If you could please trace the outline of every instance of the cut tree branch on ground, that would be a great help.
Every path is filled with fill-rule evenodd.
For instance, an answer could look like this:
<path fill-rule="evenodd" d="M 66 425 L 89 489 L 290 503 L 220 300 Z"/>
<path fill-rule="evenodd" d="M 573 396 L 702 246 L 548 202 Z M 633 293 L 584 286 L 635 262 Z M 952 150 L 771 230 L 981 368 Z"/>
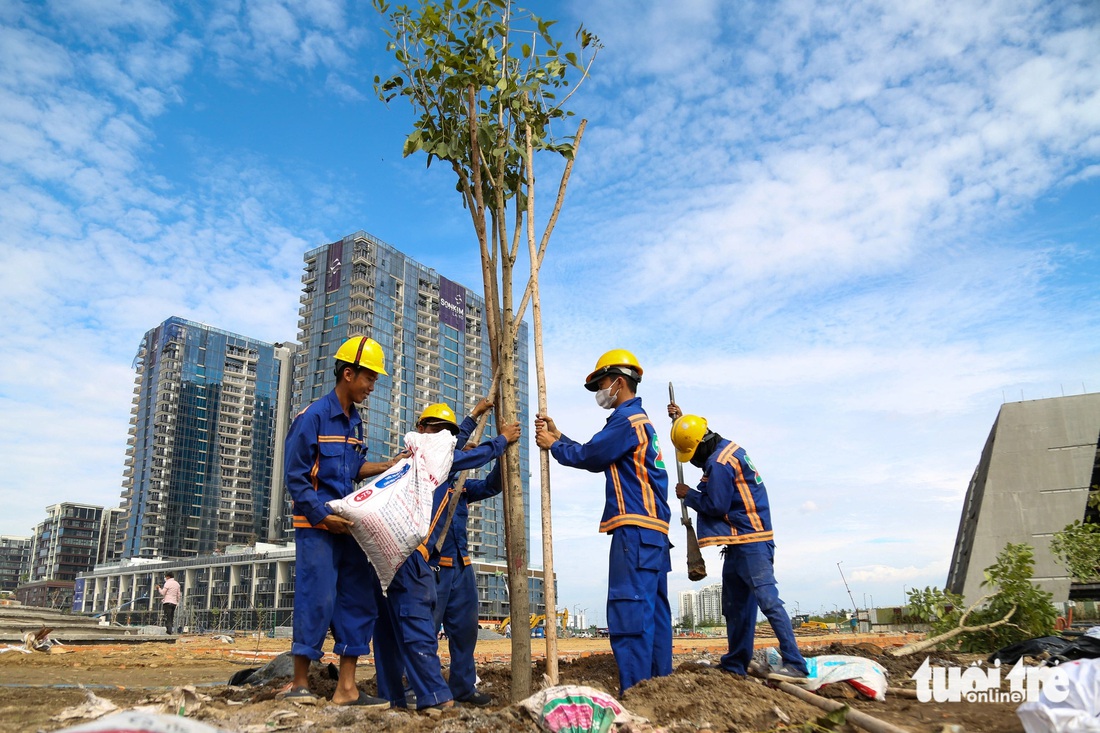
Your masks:
<path fill-rule="evenodd" d="M 1009 624 L 1009 620 L 1016 612 L 1017 606 L 1013 605 L 1007 614 L 999 620 L 975 626 L 965 626 L 966 620 L 972 611 L 991 596 L 984 596 L 970 606 L 960 619 L 956 628 L 942 634 L 916 642 L 894 649 L 890 649 L 885 652 L 888 656 L 901 657 L 916 653 L 928 649 L 965 633 L 983 631 Z"/>

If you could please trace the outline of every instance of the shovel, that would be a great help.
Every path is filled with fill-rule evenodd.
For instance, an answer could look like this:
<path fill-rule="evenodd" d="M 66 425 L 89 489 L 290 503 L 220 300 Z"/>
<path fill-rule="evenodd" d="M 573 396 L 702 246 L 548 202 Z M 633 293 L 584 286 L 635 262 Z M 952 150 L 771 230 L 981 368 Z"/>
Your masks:
<path fill-rule="evenodd" d="M 690 580 L 695 581 L 705 579 L 706 573 L 705 561 L 701 553 L 694 527 L 685 503 L 681 499 L 681 523 L 686 527 L 687 543 L 687 556 L 688 576 Z M 678 482 L 684 484 L 683 468 L 678 458 L 676 462 Z M 670 381 L 669 386 L 670 402 L 675 403 L 673 386 Z"/>

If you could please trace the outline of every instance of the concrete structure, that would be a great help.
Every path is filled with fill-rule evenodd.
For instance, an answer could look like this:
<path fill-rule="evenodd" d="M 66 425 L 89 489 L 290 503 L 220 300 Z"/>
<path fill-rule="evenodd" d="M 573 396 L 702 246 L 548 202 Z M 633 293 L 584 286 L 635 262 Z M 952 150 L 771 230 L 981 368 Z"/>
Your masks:
<path fill-rule="evenodd" d="M 46 579 L 22 584 L 15 591 L 16 600 L 24 606 L 63 610 L 72 607 L 75 581 L 71 580 L 58 580 Z"/>
<path fill-rule="evenodd" d="M 232 544 L 248 544 L 266 538 L 270 527 L 269 514 L 274 483 L 281 481 L 281 472 L 276 470 L 276 407 L 279 401 L 280 376 L 291 353 L 289 349 L 173 316 L 145 334 L 135 359 L 136 379 L 121 506 L 124 511 L 116 551 L 117 557 L 195 557 Z"/>
<path fill-rule="evenodd" d="M 334 388 L 333 355 L 341 343 L 350 336 L 366 335 L 381 343 L 386 353 L 389 376 L 380 378 L 367 404 L 361 408 L 368 454 L 376 461 L 400 451 L 404 434 L 415 429 L 415 421 L 426 405 L 443 401 L 454 407 L 460 419 L 487 393 L 491 383 L 490 356 L 482 329 L 485 305 L 478 293 L 451 281 L 363 231 L 306 252 L 298 336 L 300 348 L 295 361 L 293 395 L 294 413 Z M 471 557 L 493 563 L 506 561 L 502 497 L 471 504 L 468 528 Z M 520 424 L 530 426 L 528 380 L 528 332 L 526 322 L 519 329 L 516 374 Z M 530 518 L 528 439 L 519 441 L 525 515 Z M 530 554 L 530 519 L 524 531 Z M 283 501 L 282 511 L 289 514 L 289 501 Z M 491 422 L 486 435 L 496 434 Z"/>
<path fill-rule="evenodd" d="M 99 538 L 99 544 L 96 557 L 96 563 L 102 563 L 113 562 L 119 560 L 120 537 L 119 532 L 125 513 L 121 507 L 110 507 L 103 510 L 101 517 L 101 522 Z"/>
<path fill-rule="evenodd" d="M 0 591 L 14 591 L 22 580 L 29 580 L 30 570 L 30 557 L 32 541 L 30 537 L 25 537 L 2 535 L 0 539 Z"/>
<path fill-rule="evenodd" d="M 176 621 L 192 631 L 272 628 L 289 624 L 292 615 L 295 586 L 295 545 L 260 544 L 253 547 L 230 547 L 225 554 L 170 560 L 131 557 L 112 564 L 98 565 L 77 580 L 72 607 L 75 612 L 111 615 L 111 622 L 131 626 L 156 625 L 160 616 L 160 601 L 154 585 L 162 584 L 165 572 L 173 571 L 184 595 Z M 504 563 L 475 563 L 480 618 L 498 621 L 509 615 Z M 529 582 L 532 609 L 543 614 L 542 570 L 529 570 Z"/>
<path fill-rule="evenodd" d="M 20 605 L 0 606 L 0 645 L 13 644 L 23 645 L 25 633 L 36 633 L 45 627 L 51 629 L 49 638 L 62 641 L 67 646 L 90 644 L 128 644 L 156 642 L 176 643 L 177 637 L 165 635 L 149 635 L 147 629 L 100 624 L 100 619 L 72 613 L 70 608 L 59 608 L 31 607 Z"/>
<path fill-rule="evenodd" d="M 1072 585 L 1064 567 L 1049 553 L 1051 536 L 1072 522 L 1086 519 L 1088 497 L 1100 484 L 1100 392 L 1082 395 L 1003 404 L 990 432 L 966 494 L 946 589 L 963 595 L 969 605 L 982 596 L 983 570 L 994 563 L 999 552 L 1008 543 L 1027 543 L 1035 549 L 1034 582 L 1053 594 L 1055 603 L 1096 594 L 1100 589 Z"/>

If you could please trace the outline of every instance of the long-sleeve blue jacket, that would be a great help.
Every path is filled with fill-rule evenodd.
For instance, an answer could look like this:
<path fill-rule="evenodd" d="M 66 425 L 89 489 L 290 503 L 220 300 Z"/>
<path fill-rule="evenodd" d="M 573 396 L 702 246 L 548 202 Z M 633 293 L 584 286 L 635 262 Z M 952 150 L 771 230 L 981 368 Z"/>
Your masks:
<path fill-rule="evenodd" d="M 640 398 L 635 397 L 614 408 L 603 429 L 582 445 L 564 435 L 551 446 L 551 453 L 560 464 L 606 474 L 605 505 L 599 531 L 609 533 L 619 527 L 630 525 L 656 530 L 667 535 L 670 511 L 667 499 L 668 480 L 655 430 L 643 408 Z"/>
<path fill-rule="evenodd" d="M 329 501 L 343 498 L 353 491 L 359 471 L 366 460 L 363 433 L 362 420 L 357 410 L 353 409 L 349 418 L 333 390 L 307 407 L 294 418 L 286 438 L 284 464 L 286 485 L 293 501 L 293 524 L 295 528 L 315 527 L 331 513 L 325 504 Z"/>
<path fill-rule="evenodd" d="M 700 546 L 734 545 L 772 540 L 773 535 L 768 497 L 764 483 L 743 448 L 729 440 L 723 439 L 718 444 L 704 466 L 703 476 L 697 488 L 689 491 L 685 498 L 686 506 L 696 510 L 699 517 L 698 538 Z"/>
<path fill-rule="evenodd" d="M 499 435 L 468 450 L 456 449 L 450 473 L 446 481 L 438 486 L 433 495 L 432 516 L 428 536 L 417 549 L 426 560 L 430 560 L 445 521 L 449 498 L 453 491 L 453 486 L 459 472 L 479 468 L 503 454 L 508 444 L 504 436 Z M 473 419 L 467 416 L 461 425 L 457 445 L 464 445 L 473 428 Z M 463 521 L 463 547 L 465 547 L 465 515 Z M 497 490 L 493 493 L 499 492 L 499 470 L 497 469 Z M 453 522 L 458 522 L 458 507 Z M 465 486 L 469 487 L 472 481 L 467 481 Z M 464 500 L 460 508 L 466 509 Z"/>
<path fill-rule="evenodd" d="M 502 489 L 500 464 L 498 461 L 485 479 L 467 479 L 464 483 L 462 492 L 457 501 L 455 513 L 439 554 L 438 563 L 441 567 L 467 566 L 471 564 L 467 546 L 469 503 L 483 500 L 498 495 Z M 441 500 L 442 510 L 438 521 L 440 525 L 446 520 L 446 511 L 454 491 L 454 481 L 451 480 Z M 434 548 L 434 542 L 438 540 L 440 528 L 433 532 L 433 542 L 428 548 Z"/>

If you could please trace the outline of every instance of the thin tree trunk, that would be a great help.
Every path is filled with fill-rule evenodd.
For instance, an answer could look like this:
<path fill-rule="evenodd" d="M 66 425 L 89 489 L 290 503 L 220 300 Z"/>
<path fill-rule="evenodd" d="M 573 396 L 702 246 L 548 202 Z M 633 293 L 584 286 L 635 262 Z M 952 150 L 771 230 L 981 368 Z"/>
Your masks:
<path fill-rule="evenodd" d="M 506 539 L 508 557 L 510 616 L 524 632 L 512 635 L 512 699 L 517 702 L 531 695 L 531 655 L 529 625 L 530 609 L 528 582 L 528 554 L 526 542 L 526 526 L 518 442 L 508 447 L 504 455 L 503 483 Z M 516 338 L 517 330 L 514 324 L 512 308 L 512 290 L 513 260 L 508 257 L 506 240 L 498 239 L 500 265 L 501 333 L 499 352 L 501 371 L 500 401 L 497 412 L 498 426 L 515 421 L 518 414 L 515 369 Z M 499 215 L 495 222 L 503 235 L 503 212 L 497 212 Z"/>
<path fill-rule="evenodd" d="M 540 449 L 541 521 L 544 579 L 546 666 L 546 677 L 549 685 L 554 686 L 558 684 L 558 658 L 557 635 L 556 592 L 553 557 L 553 542 L 549 451 Z M 533 149 L 529 123 L 525 128 L 525 159 L 527 194 L 527 212 L 526 217 L 530 270 L 529 284 L 531 297 L 534 337 L 535 361 L 539 414 L 545 415 L 548 411 L 543 352 L 541 306 L 539 286 L 539 259 L 535 241 L 535 179 L 533 169 Z"/>

